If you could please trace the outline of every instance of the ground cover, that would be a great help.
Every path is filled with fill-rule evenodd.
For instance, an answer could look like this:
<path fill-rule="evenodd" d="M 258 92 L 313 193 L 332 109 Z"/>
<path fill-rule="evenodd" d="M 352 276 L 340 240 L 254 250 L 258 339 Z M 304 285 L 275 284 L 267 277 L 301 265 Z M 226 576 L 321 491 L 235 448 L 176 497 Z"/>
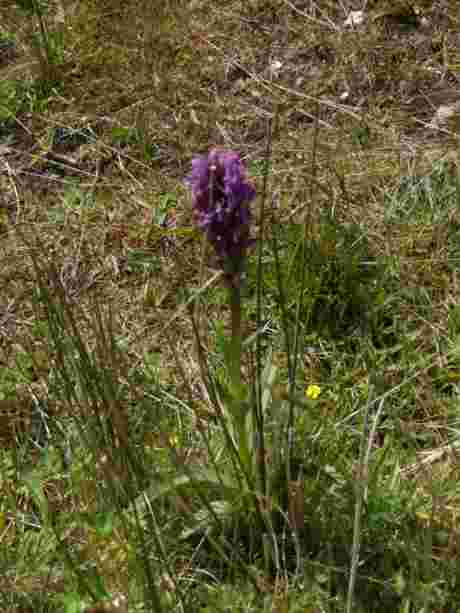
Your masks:
<path fill-rule="evenodd" d="M 3 611 L 364 611 L 459 611 L 458 420 L 460 314 L 458 305 L 459 219 L 458 123 L 459 111 L 459 8 L 453 0 L 373 2 L 231 1 L 224 5 L 199 0 L 191 2 L 20 0 L 0 6 L 0 592 Z M 215 147 L 239 152 L 257 196 L 251 201 L 253 245 L 247 250 L 245 285 L 239 297 L 193 215 L 193 190 L 184 181 L 195 158 Z"/>

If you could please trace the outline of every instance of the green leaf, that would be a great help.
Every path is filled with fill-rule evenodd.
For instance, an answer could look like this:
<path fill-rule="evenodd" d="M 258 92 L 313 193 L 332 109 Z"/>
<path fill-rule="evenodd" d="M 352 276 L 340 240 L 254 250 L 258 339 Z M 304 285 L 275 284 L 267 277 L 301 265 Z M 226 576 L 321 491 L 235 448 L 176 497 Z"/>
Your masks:
<path fill-rule="evenodd" d="M 83 604 L 79 594 L 75 592 L 69 592 L 63 596 L 64 606 L 64 613 L 81 613 L 83 610 Z"/>
<path fill-rule="evenodd" d="M 106 589 L 104 585 L 102 577 L 97 572 L 95 569 L 92 569 L 93 575 L 91 578 L 92 580 L 92 586 L 97 600 L 100 601 L 107 600 L 111 598 L 110 593 Z"/>
<path fill-rule="evenodd" d="M 136 144 L 140 142 L 140 136 L 139 132 L 136 128 L 128 127 L 114 127 L 111 132 L 112 138 L 112 143 L 122 145 Z"/>
<path fill-rule="evenodd" d="M 107 538 L 112 534 L 113 530 L 113 512 L 102 512 L 96 513 L 94 525 L 96 532 L 99 537 Z"/>

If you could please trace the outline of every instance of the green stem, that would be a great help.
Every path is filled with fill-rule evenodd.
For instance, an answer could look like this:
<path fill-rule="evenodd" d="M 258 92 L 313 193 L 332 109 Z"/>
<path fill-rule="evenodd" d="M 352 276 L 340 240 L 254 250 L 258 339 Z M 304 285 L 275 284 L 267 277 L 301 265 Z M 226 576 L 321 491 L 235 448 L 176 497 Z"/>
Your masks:
<path fill-rule="evenodd" d="M 231 360 L 230 373 L 232 385 L 239 396 L 241 389 L 242 382 L 241 375 L 241 360 L 242 346 L 241 323 L 241 290 L 238 282 L 230 284 L 231 325 Z"/>
<path fill-rule="evenodd" d="M 230 374 L 230 379 L 232 394 L 232 417 L 234 421 L 235 429 L 238 435 L 238 443 L 240 458 L 246 471 L 248 477 L 251 473 L 251 455 L 249 449 L 249 444 L 246 417 L 245 396 L 241 370 L 242 346 L 241 315 L 241 290 L 238 277 L 229 284 L 230 297 L 231 319 Z"/>

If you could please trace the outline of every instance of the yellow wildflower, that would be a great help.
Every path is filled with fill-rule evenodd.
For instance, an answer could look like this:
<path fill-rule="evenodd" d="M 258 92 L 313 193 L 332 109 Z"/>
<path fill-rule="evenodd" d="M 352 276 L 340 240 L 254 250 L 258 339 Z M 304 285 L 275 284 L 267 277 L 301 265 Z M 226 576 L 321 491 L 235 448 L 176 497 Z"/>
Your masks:
<path fill-rule="evenodd" d="M 306 392 L 306 396 L 309 398 L 314 400 L 317 399 L 321 392 L 321 388 L 317 385 L 309 385 L 307 388 Z"/>

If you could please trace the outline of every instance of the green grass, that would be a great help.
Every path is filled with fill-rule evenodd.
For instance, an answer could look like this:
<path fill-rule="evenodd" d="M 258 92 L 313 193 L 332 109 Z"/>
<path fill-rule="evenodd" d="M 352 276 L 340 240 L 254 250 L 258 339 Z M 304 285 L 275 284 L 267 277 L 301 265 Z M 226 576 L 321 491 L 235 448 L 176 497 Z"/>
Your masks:
<path fill-rule="evenodd" d="M 458 416 L 460 372 L 458 126 L 455 117 L 439 130 L 427 127 L 438 107 L 455 100 L 460 62 L 455 32 L 460 15 L 456 2 L 367 2 L 365 23 L 354 30 L 343 25 L 352 1 L 307 3 L 271 1 L 217 3 L 127 2 L 84 0 L 74 5 L 49 2 L 7 2 L 0 10 L 0 605 L 3 612 L 183 611 L 301 612 L 460 611 L 458 564 Z M 235 385 L 229 363 L 232 330 L 228 297 L 213 253 L 193 224 L 191 200 L 184 182 L 194 156 L 216 145 L 241 151 L 256 189 L 253 236 L 263 236 L 249 255 L 242 305 L 243 336 L 242 391 Z M 316 398 L 307 394 L 310 385 L 320 388 Z"/>

